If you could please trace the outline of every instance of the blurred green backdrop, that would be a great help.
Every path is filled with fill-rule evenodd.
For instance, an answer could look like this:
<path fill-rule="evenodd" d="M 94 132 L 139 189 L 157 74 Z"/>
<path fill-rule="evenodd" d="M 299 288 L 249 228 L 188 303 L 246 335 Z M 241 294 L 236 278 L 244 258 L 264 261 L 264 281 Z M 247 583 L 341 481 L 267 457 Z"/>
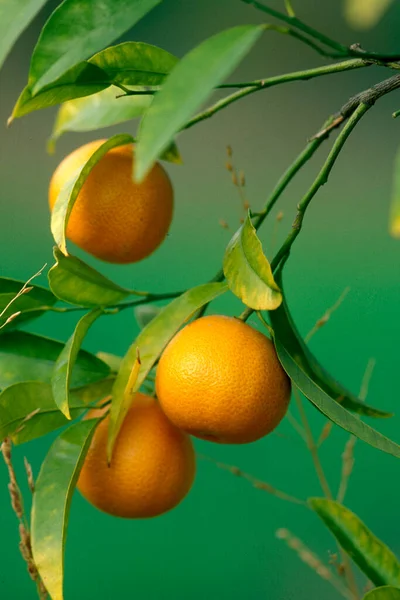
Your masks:
<path fill-rule="evenodd" d="M 339 596 L 274 536 L 277 529 L 285 526 L 327 561 L 337 547 L 312 512 L 276 499 L 200 459 L 194 490 L 178 509 L 151 521 L 119 521 L 94 510 L 77 493 L 72 504 L 66 552 L 66 600 L 129 598 L 152 600 L 220 599 L 331 600 Z M 398 412 L 400 246 L 387 235 L 387 220 L 394 154 L 398 144 L 400 124 L 390 118 L 392 111 L 400 107 L 400 93 L 383 98 L 356 129 L 340 157 L 326 187 L 314 199 L 286 270 L 286 287 L 290 306 L 301 330 L 305 334 L 348 285 L 352 290 L 325 328 L 312 341 L 313 350 L 325 365 L 352 390 L 357 391 L 368 359 L 373 356 L 377 362 L 370 389 L 370 403 Z M 224 166 L 227 143 L 233 147 L 235 164 L 246 172 L 248 198 L 253 208 L 260 207 L 276 180 L 326 118 L 354 94 L 386 76 L 373 66 L 366 70 L 335 75 L 303 83 L 293 83 L 256 94 L 185 133 L 178 139 L 185 166 L 167 166 L 176 191 L 176 214 L 169 237 L 157 253 L 136 266 L 118 267 L 97 263 L 96 267 L 123 285 L 156 291 L 180 289 L 204 282 L 218 269 L 226 244 L 239 222 L 241 202 Z M 1 275 L 26 279 L 45 263 L 52 264 L 52 244 L 47 203 L 47 185 L 53 169 L 65 154 L 84 142 L 105 134 L 68 135 L 59 142 L 55 156 L 47 156 L 45 146 L 56 110 L 46 110 L 27 117 L 2 130 L 0 139 Z M 236 0 L 166 0 L 123 38 L 154 43 L 180 56 L 212 33 L 236 24 L 261 22 L 262 14 Z M 247 447 L 226 447 L 196 442 L 199 452 L 242 469 L 302 498 L 320 493 L 309 455 L 286 420 L 275 435 Z M 358 442 L 354 474 L 349 487 L 347 504 L 400 555 L 398 519 L 400 462 Z M 334 0 L 294 2 L 303 18 L 344 43 L 362 42 L 370 49 L 399 52 L 400 6 L 396 2 L 376 28 L 367 33 L 354 32 L 344 24 L 341 3 Z M 295 41 L 269 32 L 246 59 L 231 80 L 248 80 L 323 64 L 323 59 Z M 17 525 L 9 504 L 6 470 L 0 464 L 0 597 L 32 600 L 36 595 L 18 551 Z M 50 2 L 19 41 L 0 74 L 0 112 L 3 125 L 27 77 L 29 57 L 41 27 L 55 2 Z M 86 339 L 86 349 L 124 353 L 138 331 L 132 312 L 100 319 Z M 329 148 L 327 144 L 292 184 L 278 206 L 284 213 L 277 240 L 273 242 L 273 220 L 260 234 L 267 252 L 288 232 L 296 206 Z M 337 429 L 323 447 L 322 456 L 333 490 L 338 487 L 345 434 Z M 73 331 L 75 316 L 52 315 L 30 326 L 31 330 L 65 340 Z M 47 438 L 14 450 L 15 461 L 22 479 L 21 461 L 26 454 L 36 474 L 51 439 Z M 398 440 L 399 416 L 380 425 L 382 431 Z M 240 311 L 240 304 L 227 296 L 213 310 Z M 311 406 L 308 411 L 316 432 L 324 422 Z M 110 129 L 104 133 L 133 132 L 136 122 Z M 228 221 L 230 232 L 220 227 L 219 219 Z"/>

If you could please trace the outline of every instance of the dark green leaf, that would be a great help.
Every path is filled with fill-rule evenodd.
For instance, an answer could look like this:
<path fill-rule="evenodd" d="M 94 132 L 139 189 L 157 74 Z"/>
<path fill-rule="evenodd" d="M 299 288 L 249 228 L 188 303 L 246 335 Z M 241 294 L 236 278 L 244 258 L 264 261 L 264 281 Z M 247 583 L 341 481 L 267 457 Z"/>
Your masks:
<path fill-rule="evenodd" d="M 149 304 L 145 305 L 141 305 L 137 306 L 134 310 L 135 317 L 140 329 L 142 329 L 161 312 L 161 307 Z"/>
<path fill-rule="evenodd" d="M 136 155 L 135 178 L 139 181 L 143 179 L 156 160 L 170 143 L 186 122 L 208 97 L 215 86 L 221 83 L 234 69 L 260 36 L 263 30 L 263 26 L 253 26 L 249 25 L 236 27 L 222 32 L 208 39 L 190 52 L 178 63 L 166 80 L 162 88 L 158 93 L 142 121 Z"/>
<path fill-rule="evenodd" d="M 52 387 L 54 399 L 56 404 L 62 413 L 69 419 L 71 418 L 69 407 L 69 391 L 71 384 L 71 375 L 83 340 L 92 324 L 103 312 L 101 308 L 97 308 L 86 314 L 80 319 L 73 334 L 67 342 L 61 352 L 56 362 L 52 378 Z"/>
<path fill-rule="evenodd" d="M 167 344 L 177 331 L 199 308 L 227 291 L 227 285 L 223 283 L 210 283 L 193 288 L 174 300 L 162 309 L 148 324 L 141 332 L 124 357 L 113 390 L 113 395 L 110 413 L 109 440 L 115 439 L 118 433 L 119 416 L 130 377 L 137 358 L 137 349 L 139 349 L 141 363 L 140 370 L 134 388 L 131 392 L 137 391 L 140 387 L 159 356 Z M 109 459 L 113 448 L 109 447 Z"/>
<path fill-rule="evenodd" d="M 116 284 L 78 258 L 71 255 L 65 256 L 58 247 L 54 247 L 54 254 L 56 263 L 49 271 L 48 276 L 50 288 L 57 297 L 69 303 L 87 307 L 105 306 L 118 303 L 136 292 L 121 287 Z"/>
<path fill-rule="evenodd" d="M 98 419 L 90 419 L 73 424 L 60 435 L 52 445 L 41 467 L 36 483 L 33 498 L 31 521 L 32 551 L 36 567 L 52 600 L 63 600 L 64 551 L 69 513 L 70 504 L 80 470 L 90 444 Z"/>
<path fill-rule="evenodd" d="M 392 416 L 392 414 L 374 408 L 367 405 L 346 389 L 340 384 L 321 366 L 303 341 L 294 323 L 284 297 L 282 305 L 278 310 L 270 313 L 271 322 L 275 332 L 276 338 L 280 340 L 287 352 L 292 358 L 293 362 L 320 388 L 329 396 L 339 403 L 345 408 L 361 415 L 378 418 L 386 418 Z M 282 271 L 280 270 L 276 275 L 276 279 L 281 289 L 283 289 L 282 280 Z"/>
<path fill-rule="evenodd" d="M 367 528 L 363 522 L 352 512 L 347 508 L 335 501 L 322 498 L 310 498 L 309 503 L 312 508 L 324 522 L 343 548 L 371 581 L 377 586 L 389 584 L 389 585 L 400 586 L 400 564 L 393 552 Z"/>
<path fill-rule="evenodd" d="M 122 357 L 112 354 L 104 352 L 98 352 L 97 357 L 102 361 L 108 365 L 112 372 L 116 373 L 118 372 L 121 365 L 122 359 Z"/>
<path fill-rule="evenodd" d="M 397 151 L 394 163 L 391 206 L 390 206 L 389 229 L 390 233 L 393 238 L 400 239 L 400 147 Z"/>
<path fill-rule="evenodd" d="M 160 0 L 103 0 L 95 4 L 90 0 L 65 0 L 62 4 L 53 12 L 42 31 L 32 56 L 28 80 L 30 88 L 35 93 L 46 85 L 54 81 L 79 62 L 88 58 L 109 44 L 129 29 L 154 7 L 159 4 Z"/>
<path fill-rule="evenodd" d="M 17 312 L 21 311 L 22 314 L 18 315 L 3 331 L 9 330 L 23 322 L 38 317 L 50 307 L 54 305 L 57 299 L 50 290 L 34 285 L 29 284 L 30 291 L 21 295 L 21 296 L 14 300 L 19 291 L 23 288 L 25 282 L 7 278 L 0 278 L 0 314 L 3 314 L 0 318 L 0 326 L 2 326 L 9 317 Z M 9 308 L 5 308 L 10 304 Z"/>
<path fill-rule="evenodd" d="M 27 332 L 17 331 L 5 332 L 0 338 L 0 389 L 4 389 L 11 384 L 24 381 L 38 381 L 50 383 L 55 363 L 64 347 L 64 343 Z M 110 371 L 108 365 L 97 357 L 81 349 L 78 354 L 72 373 L 70 388 L 80 387 L 107 377 Z"/>
<path fill-rule="evenodd" d="M 80 190 L 92 169 L 110 149 L 133 142 L 132 136 L 124 134 L 120 134 L 112 137 L 100 146 L 81 169 L 76 172 L 61 190 L 57 198 L 52 212 L 51 221 L 51 231 L 56 242 L 63 254 L 67 254 L 65 235 L 68 221 L 72 209 Z"/>
<path fill-rule="evenodd" d="M 385 586 L 377 588 L 372 590 L 365 595 L 363 600 L 400 600 L 400 589 L 390 586 Z"/>
<path fill-rule="evenodd" d="M 0 3 L 0 68 L 13 45 L 23 31 L 29 23 L 44 5 L 47 0 L 2 0 Z"/>
<path fill-rule="evenodd" d="M 274 310 L 282 303 L 282 295 L 279 288 L 274 279 L 270 265 L 263 252 L 262 246 L 255 229 L 248 214 L 244 223 L 235 234 L 228 245 L 224 257 L 223 266 L 225 277 L 232 292 L 242 300 L 247 306 L 256 310 Z"/>
<path fill-rule="evenodd" d="M 164 81 L 165 77 L 172 69 L 178 61 L 176 57 L 164 50 L 155 46 L 141 42 L 126 42 L 105 49 L 90 58 L 88 62 L 95 65 L 100 68 L 106 73 L 110 80 L 116 84 L 120 84 L 132 86 L 155 86 L 159 85 Z"/>

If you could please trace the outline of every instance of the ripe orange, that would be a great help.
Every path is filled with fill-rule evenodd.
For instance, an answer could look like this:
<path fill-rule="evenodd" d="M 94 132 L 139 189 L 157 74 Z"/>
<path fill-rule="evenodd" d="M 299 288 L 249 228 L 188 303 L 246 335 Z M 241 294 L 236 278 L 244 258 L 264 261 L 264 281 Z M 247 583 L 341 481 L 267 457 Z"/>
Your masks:
<path fill-rule="evenodd" d="M 132 180 L 133 164 L 134 158 L 132 144 L 111 149 L 94 167 L 83 185 L 72 210 L 67 227 L 67 237 L 82 249 L 100 259 L 114 263 L 129 263 L 136 262 L 150 255 L 161 243 L 167 234 L 172 219 L 173 205 L 173 191 L 168 175 L 160 164 L 156 164 L 142 183 L 138 184 Z M 49 204 L 52 211 L 60 191 L 70 179 L 87 161 L 105 140 L 99 140 L 87 144 L 75 150 L 62 161 L 54 172 L 49 189 Z"/>
<path fill-rule="evenodd" d="M 207 316 L 193 322 L 180 331 L 167 346 L 159 362 L 156 378 L 156 390 L 162 408 L 168 417 L 175 425 L 194 436 L 219 443 L 248 443 L 263 437 L 274 429 L 285 415 L 290 397 L 290 381 L 280 364 L 272 342 L 264 335 L 238 319 L 222 316 Z"/>
<path fill-rule="evenodd" d="M 110 468 L 107 463 L 106 450 L 108 431 L 109 415 L 100 423 L 95 432 L 78 481 L 77 487 L 86 499 L 100 510 L 115 516 L 129 518 L 140 518 L 153 517 L 166 512 L 173 508 L 184 498 L 191 488 L 195 474 L 195 459 L 194 450 L 190 438 L 171 423 L 164 414 L 154 398 L 138 393 L 123 423 L 115 444 Z M 87 417 L 99 416 L 98 411 L 92 409 Z"/>

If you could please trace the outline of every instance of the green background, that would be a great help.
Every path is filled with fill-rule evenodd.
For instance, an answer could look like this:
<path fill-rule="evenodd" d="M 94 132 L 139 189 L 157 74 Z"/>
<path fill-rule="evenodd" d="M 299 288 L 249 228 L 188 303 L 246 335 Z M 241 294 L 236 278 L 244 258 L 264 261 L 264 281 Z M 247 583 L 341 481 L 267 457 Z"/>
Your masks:
<path fill-rule="evenodd" d="M 326 561 L 336 550 L 333 540 L 311 511 L 282 502 L 200 459 L 197 479 L 190 495 L 177 510 L 151 521 L 128 521 L 115 519 L 96 511 L 77 494 L 73 498 L 67 543 L 65 595 L 67 600 L 130 598 L 152 600 L 220 599 L 331 600 L 339 595 L 304 564 L 275 535 L 277 528 L 286 527 Z M 400 246 L 387 235 L 393 161 L 398 143 L 400 123 L 391 120 L 391 113 L 400 107 L 399 93 L 384 98 L 362 121 L 346 145 L 328 182 L 312 203 L 286 270 L 286 289 L 293 316 L 304 334 L 349 285 L 352 290 L 326 327 L 313 338 L 312 347 L 319 359 L 344 383 L 357 393 L 368 358 L 374 357 L 377 363 L 370 388 L 369 403 L 398 413 Z M 388 75 L 372 68 L 279 87 L 253 95 L 179 137 L 179 145 L 184 158 L 184 167 L 167 165 L 176 193 L 176 213 L 169 237 L 156 254 L 137 265 L 118 267 L 88 261 L 123 285 L 158 292 L 188 287 L 207 281 L 219 268 L 225 247 L 241 217 L 240 199 L 224 166 L 226 144 L 233 146 L 235 164 L 246 172 L 248 198 L 254 210 L 261 206 L 276 180 L 326 118 L 354 94 Z M 98 133 L 68 134 L 59 142 L 55 156 L 47 156 L 45 146 L 56 110 L 46 110 L 19 120 L 8 130 L 2 127 L 0 141 L 0 204 L 1 208 L 0 275 L 26 279 L 45 263 L 52 264 L 52 244 L 47 203 L 47 185 L 52 172 L 63 156 L 84 142 L 118 132 L 134 132 L 135 122 Z M 236 0 L 167 0 L 123 38 L 154 43 L 180 56 L 212 33 L 237 24 L 262 22 L 262 14 Z M 301 498 L 321 494 L 308 452 L 285 419 L 276 433 L 257 443 L 242 447 L 227 447 L 195 442 L 199 452 L 233 465 Z M 400 555 L 398 518 L 400 462 L 359 442 L 356 446 L 356 461 L 346 503 Z M 361 42 L 370 49 L 399 52 L 400 7 L 395 5 L 375 29 L 368 33 L 353 32 L 344 24 L 339 1 L 295 1 L 301 17 L 343 43 Z M 323 59 L 299 43 L 272 33 L 266 34 L 231 79 L 248 80 L 323 64 Z M 0 464 L 0 597 L 27 600 L 36 596 L 18 551 L 17 523 L 9 505 L 6 470 Z M 0 75 L 0 121 L 4 124 L 27 77 L 30 54 L 53 1 L 45 9 L 19 41 Z M 259 233 L 268 255 L 290 228 L 297 202 L 310 184 L 329 146 L 325 144 L 280 200 L 279 209 L 285 213 L 274 242 L 274 217 Z M 123 354 L 138 331 L 131 311 L 96 322 L 85 343 L 86 348 Z M 321 453 L 332 488 L 337 489 L 346 434 L 336 428 Z M 65 340 L 72 333 L 76 316 L 53 315 L 31 325 L 31 330 Z M 14 450 L 15 462 L 22 480 L 22 458 L 28 456 L 36 475 L 51 438 L 46 438 Z M 213 308 L 233 314 L 241 310 L 240 303 L 227 296 Z M 399 440 L 399 417 L 378 424 L 383 432 Z M 324 421 L 311 406 L 308 412 L 317 433 Z M 218 225 L 221 218 L 229 222 L 230 232 Z"/>

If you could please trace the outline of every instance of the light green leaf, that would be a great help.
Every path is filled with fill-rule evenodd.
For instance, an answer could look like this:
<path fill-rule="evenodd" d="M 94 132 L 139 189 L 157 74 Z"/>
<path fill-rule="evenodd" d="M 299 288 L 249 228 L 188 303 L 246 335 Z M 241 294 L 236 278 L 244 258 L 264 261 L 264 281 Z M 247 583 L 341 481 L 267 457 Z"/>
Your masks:
<path fill-rule="evenodd" d="M 374 535 L 356 515 L 347 508 L 335 501 L 322 498 L 311 498 L 308 502 L 312 508 L 324 522 L 343 548 L 365 574 L 376 586 L 388 585 L 400 586 L 400 564 L 393 552 L 379 539 Z"/>
<path fill-rule="evenodd" d="M 77 63 L 88 58 L 109 44 L 134 25 L 154 7 L 158 4 L 161 0 L 94 0 L 65 0 L 54 11 L 43 28 L 32 56 L 28 81 L 30 87 L 34 93 L 58 78 Z"/>
<path fill-rule="evenodd" d="M 220 33 L 206 40 L 187 54 L 176 66 L 168 77 L 142 120 L 136 154 L 135 177 L 137 181 L 143 180 L 155 161 L 167 147 L 187 121 L 209 96 L 215 86 L 219 84 L 232 72 L 259 37 L 265 27 L 248 25 L 235 27 Z"/>
<path fill-rule="evenodd" d="M 69 419 L 71 418 L 69 407 L 69 391 L 71 384 L 71 374 L 83 340 L 92 324 L 103 312 L 101 308 L 97 308 L 86 314 L 80 319 L 73 334 L 67 342 L 56 361 L 52 378 L 52 387 L 55 403 L 63 414 Z"/>
<path fill-rule="evenodd" d="M 162 351 L 181 326 L 190 319 L 193 314 L 204 305 L 227 291 L 227 285 L 223 283 L 209 283 L 194 288 L 186 292 L 163 308 L 148 324 L 141 332 L 126 354 L 122 362 L 113 390 L 110 414 L 109 440 L 115 440 L 118 434 L 118 427 L 121 423 L 119 416 L 123 406 L 125 394 L 137 357 L 137 351 L 139 350 L 141 363 L 139 373 L 134 388 L 129 390 L 132 394 L 139 389 Z M 108 457 L 110 461 L 112 450 L 112 441 L 108 449 Z"/>
<path fill-rule="evenodd" d="M 387 418 L 392 416 L 392 413 L 385 412 L 367 405 L 346 389 L 339 383 L 322 367 L 303 341 L 295 325 L 291 316 L 286 302 L 284 297 L 282 304 L 278 310 L 270 313 L 271 322 L 275 331 L 275 335 L 285 347 L 288 353 L 292 358 L 295 364 L 320 388 L 335 401 L 340 403 L 345 408 L 360 415 L 377 418 Z M 279 270 L 276 277 L 279 286 L 283 290 L 282 277 L 282 270 Z"/>
<path fill-rule="evenodd" d="M 58 437 L 52 445 L 41 467 L 36 483 L 33 498 L 31 522 L 32 552 L 37 569 L 52 600 L 63 600 L 64 551 L 70 505 L 77 479 L 97 424 L 99 419 L 90 419 L 73 424 Z"/>
<path fill-rule="evenodd" d="M 56 361 L 64 347 L 64 343 L 34 334 L 22 331 L 11 331 L 3 334 L 0 338 L 0 389 L 3 389 L 14 383 L 25 381 L 38 381 L 50 383 Z M 110 372 L 108 365 L 97 357 L 81 349 L 77 356 L 70 382 L 70 388 L 81 387 L 107 377 Z"/>
<path fill-rule="evenodd" d="M 392 193 L 389 222 L 389 230 L 390 234 L 393 238 L 400 239 L 400 147 L 396 154 L 394 164 L 393 178 Z"/>
<path fill-rule="evenodd" d="M 349 25 L 355 29 L 362 30 L 366 30 L 375 26 L 384 15 L 393 2 L 395 0 L 345 0 L 344 9 L 345 17 Z"/>
<path fill-rule="evenodd" d="M 243 301 L 248 306 L 256 310 L 274 310 L 282 303 L 282 295 L 279 288 L 274 279 L 269 262 L 263 252 L 262 246 L 255 229 L 248 214 L 244 223 L 235 234 L 228 245 L 224 256 L 223 267 L 224 273 L 231 291 Z"/>
<path fill-rule="evenodd" d="M 30 291 L 23 294 L 19 297 L 15 299 L 16 296 L 25 284 L 25 282 L 4 277 L 0 279 L 0 315 L 0 327 L 4 324 L 9 317 L 18 312 L 22 312 L 3 329 L 0 332 L 4 333 L 28 320 L 39 317 L 50 307 L 54 305 L 57 299 L 50 290 L 36 285 L 29 284 Z"/>
<path fill-rule="evenodd" d="M 400 589 L 395 587 L 389 586 L 384 586 L 382 587 L 376 588 L 370 591 L 365 595 L 363 600 L 400 600 Z"/>
<path fill-rule="evenodd" d="M 134 310 L 135 318 L 141 330 L 152 320 L 159 314 L 162 309 L 161 307 L 149 304 L 144 304 L 146 305 L 141 305 L 137 306 Z"/>
<path fill-rule="evenodd" d="M 105 306 L 118 303 L 125 299 L 132 294 L 139 293 L 134 291 L 123 288 L 113 282 L 78 258 L 71 255 L 65 256 L 58 247 L 54 247 L 54 256 L 56 263 L 49 271 L 48 276 L 50 288 L 57 297 L 69 303 L 87 307 Z"/>
<path fill-rule="evenodd" d="M 0 5 L 0 68 L 12 47 L 20 35 L 46 2 L 46 0 L 1 0 Z"/>
<path fill-rule="evenodd" d="M 153 95 L 138 95 L 117 97 L 122 94 L 121 90 L 114 85 L 100 92 L 84 98 L 79 98 L 66 102 L 60 107 L 49 143 L 48 148 L 52 153 L 56 141 L 66 132 L 78 132 L 95 130 L 114 125 L 142 116 L 153 100 Z"/>
<path fill-rule="evenodd" d="M 119 371 L 122 361 L 122 357 L 109 353 L 100 351 L 102 352 L 98 352 L 96 356 L 103 362 L 106 363 L 113 373 L 117 373 Z"/>
<path fill-rule="evenodd" d="M 74 204 L 82 186 L 93 168 L 109 150 L 115 147 L 131 143 L 134 141 L 131 135 L 121 134 L 112 137 L 100 146 L 81 169 L 80 167 L 61 190 L 57 198 L 52 212 L 51 221 L 51 231 L 56 242 L 63 254 L 67 254 L 66 241 L 66 231 L 68 220 Z"/>

